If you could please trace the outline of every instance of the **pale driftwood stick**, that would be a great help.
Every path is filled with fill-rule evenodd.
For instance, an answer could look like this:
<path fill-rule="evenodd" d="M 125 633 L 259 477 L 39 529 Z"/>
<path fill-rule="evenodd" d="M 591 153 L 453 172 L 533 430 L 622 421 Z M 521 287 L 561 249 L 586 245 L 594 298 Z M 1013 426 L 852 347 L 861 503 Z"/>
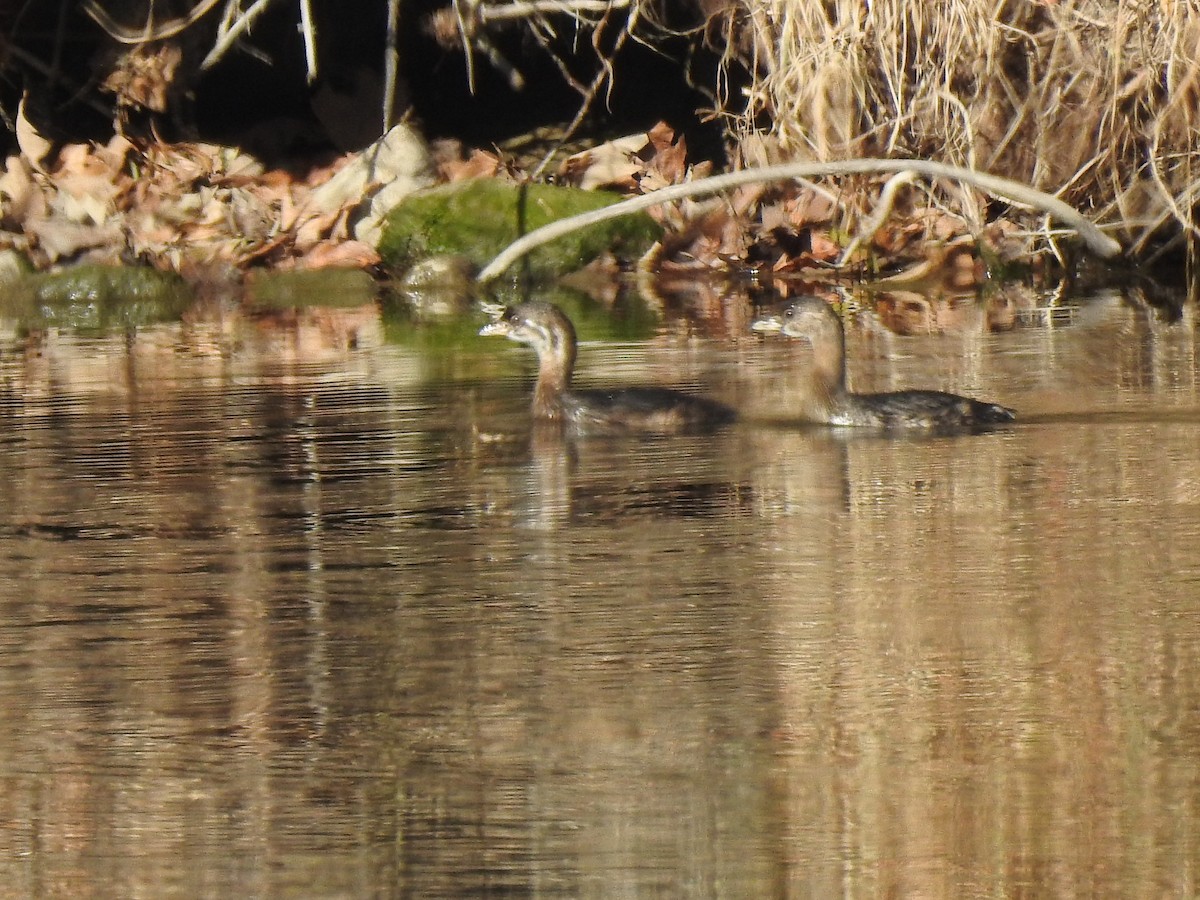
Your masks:
<path fill-rule="evenodd" d="M 911 171 L 928 178 L 952 178 L 969 184 L 999 198 L 1044 212 L 1076 231 L 1090 250 L 1101 258 L 1112 258 L 1121 252 L 1120 244 L 1100 231 L 1097 226 L 1065 202 L 1028 186 L 1005 178 L 932 161 L 903 159 L 861 159 L 826 163 L 792 163 L 728 173 L 673 186 L 622 201 L 607 207 L 556 221 L 526 234 L 507 247 L 479 273 L 477 280 L 481 285 L 493 280 L 517 260 L 536 247 L 576 230 L 664 203 L 691 197 L 708 195 L 745 184 L 827 176 Z"/>

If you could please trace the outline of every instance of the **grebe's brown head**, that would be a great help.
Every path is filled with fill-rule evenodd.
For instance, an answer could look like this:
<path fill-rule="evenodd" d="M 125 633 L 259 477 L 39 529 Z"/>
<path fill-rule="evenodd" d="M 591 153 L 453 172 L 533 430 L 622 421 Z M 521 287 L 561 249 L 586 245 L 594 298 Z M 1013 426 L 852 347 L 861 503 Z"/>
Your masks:
<path fill-rule="evenodd" d="M 816 296 L 802 296 L 788 304 L 781 313 L 762 317 L 751 324 L 751 330 L 762 332 L 777 332 L 791 338 L 806 340 L 817 347 L 831 342 L 841 342 L 843 330 L 841 320 L 827 302 Z"/>
<path fill-rule="evenodd" d="M 542 301 L 528 301 L 517 305 L 504 308 L 497 319 L 480 330 L 480 335 L 498 335 L 531 346 L 543 361 L 555 360 L 569 367 L 574 363 L 576 343 L 575 331 L 568 317 L 555 305 Z"/>

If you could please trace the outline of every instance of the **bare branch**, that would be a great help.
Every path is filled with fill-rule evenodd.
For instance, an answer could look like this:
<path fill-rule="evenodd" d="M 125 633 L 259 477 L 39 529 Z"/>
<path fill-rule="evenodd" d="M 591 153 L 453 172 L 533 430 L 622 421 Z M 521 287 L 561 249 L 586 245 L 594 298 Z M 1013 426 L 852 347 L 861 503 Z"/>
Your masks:
<path fill-rule="evenodd" d="M 538 15 L 555 13 L 573 15 L 586 12 L 603 13 L 630 6 L 630 0 L 519 0 L 508 4 L 481 5 L 477 8 L 476 17 L 483 23 L 529 18 Z"/>
<path fill-rule="evenodd" d="M 200 70 L 207 70 L 217 63 L 252 24 L 271 4 L 273 0 L 257 0 L 250 8 L 233 22 L 232 26 L 220 36 L 216 44 L 201 63 Z"/>
<path fill-rule="evenodd" d="M 165 39 L 178 34 L 207 14 L 220 0 L 202 0 L 184 16 L 155 24 L 152 11 L 141 30 L 130 29 L 113 20 L 97 0 L 84 0 L 83 11 L 91 18 L 113 39 L 124 44 L 140 44 Z"/>

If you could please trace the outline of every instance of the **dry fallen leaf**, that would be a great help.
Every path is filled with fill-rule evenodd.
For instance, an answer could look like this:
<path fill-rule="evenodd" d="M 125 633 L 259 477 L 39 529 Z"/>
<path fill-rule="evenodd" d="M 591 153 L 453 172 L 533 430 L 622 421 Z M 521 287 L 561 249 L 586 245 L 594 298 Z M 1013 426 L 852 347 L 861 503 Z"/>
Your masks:
<path fill-rule="evenodd" d="M 831 261 L 839 257 L 842 249 L 839 244 L 829 238 L 825 232 L 812 231 L 811 236 L 811 244 L 809 252 L 814 259 L 825 261 Z"/>
<path fill-rule="evenodd" d="M 662 186 L 677 184 L 683 182 L 686 172 L 686 142 L 682 136 L 676 140 L 674 131 L 666 123 L 660 122 L 646 134 L 654 153 L 650 159 L 649 171 L 657 175 L 662 182 Z M 643 183 L 643 189 L 647 189 Z"/>
<path fill-rule="evenodd" d="M 824 224 L 830 222 L 835 211 L 835 202 L 827 195 L 813 190 L 803 189 L 783 203 L 783 208 L 786 212 L 788 223 L 796 228 L 814 224 Z"/>
<path fill-rule="evenodd" d="M 24 91 L 18 105 L 15 127 L 17 142 L 23 156 L 34 170 L 45 175 L 46 170 L 43 166 L 43 161 L 53 147 L 53 143 L 42 135 L 28 119 L 25 112 L 28 95 L 28 91 Z"/>
<path fill-rule="evenodd" d="M 323 212 L 310 212 L 299 218 L 295 226 L 292 230 L 297 246 L 301 248 L 301 252 L 317 243 L 329 234 L 337 220 L 345 215 L 344 210 L 338 209 L 333 211 Z"/>
<path fill-rule="evenodd" d="M 478 149 L 474 149 L 468 158 L 443 160 L 439 164 L 439 171 L 445 179 L 450 182 L 477 178 L 494 177 L 502 171 L 503 165 L 498 155 Z"/>
<path fill-rule="evenodd" d="M 647 135 L 640 133 L 613 140 L 569 157 L 560 167 L 558 174 L 563 181 L 586 190 L 595 190 L 607 187 L 630 191 L 637 188 L 637 176 L 646 171 L 646 164 L 637 156 L 648 144 Z"/>
<path fill-rule="evenodd" d="M 59 218 L 29 220 L 25 225 L 25 232 L 35 239 L 38 248 L 51 263 L 74 257 L 83 250 L 109 245 L 118 246 L 122 236 L 119 228 L 112 224 L 103 228 L 69 222 Z"/>
<path fill-rule="evenodd" d="M 24 220 L 35 197 L 41 199 L 41 192 L 33 182 L 30 169 L 24 157 L 12 156 L 7 159 L 3 175 L 0 175 L 0 201 L 3 205 L 4 218 L 19 223 Z"/>
<path fill-rule="evenodd" d="M 293 257 L 297 268 L 312 269 L 338 266 L 364 268 L 379 264 L 381 258 L 375 248 L 368 244 L 353 240 L 340 240 L 320 243 L 301 256 Z"/>
<path fill-rule="evenodd" d="M 54 211 L 60 214 L 66 221 L 79 224 L 101 225 L 107 220 L 109 213 L 109 204 L 107 198 L 86 192 L 76 195 L 67 191 L 60 191 L 53 206 Z"/>
<path fill-rule="evenodd" d="M 126 51 L 117 61 L 111 72 L 101 85 L 101 89 L 115 95 L 118 106 L 125 107 L 142 108 L 161 113 L 168 109 L 173 84 L 175 83 L 183 56 L 183 49 L 177 44 L 168 42 L 154 45 L 140 44 Z"/>

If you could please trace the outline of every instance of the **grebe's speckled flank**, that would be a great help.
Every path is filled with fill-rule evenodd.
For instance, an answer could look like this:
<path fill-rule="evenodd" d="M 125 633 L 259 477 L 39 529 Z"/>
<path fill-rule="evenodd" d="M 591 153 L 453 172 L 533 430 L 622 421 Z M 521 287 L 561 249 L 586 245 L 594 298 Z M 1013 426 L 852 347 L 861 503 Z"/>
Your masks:
<path fill-rule="evenodd" d="M 845 337 L 842 321 L 828 303 L 818 297 L 804 296 L 789 304 L 781 314 L 758 319 L 751 326 L 754 331 L 778 332 L 791 338 L 803 340 L 812 345 L 813 359 L 811 396 L 805 398 L 807 416 L 816 422 L 833 425 L 871 427 L 889 429 L 916 428 L 946 430 L 986 427 L 1012 421 L 1016 413 L 1006 407 L 940 391 L 918 390 L 862 394 L 849 392 L 846 381 Z"/>

